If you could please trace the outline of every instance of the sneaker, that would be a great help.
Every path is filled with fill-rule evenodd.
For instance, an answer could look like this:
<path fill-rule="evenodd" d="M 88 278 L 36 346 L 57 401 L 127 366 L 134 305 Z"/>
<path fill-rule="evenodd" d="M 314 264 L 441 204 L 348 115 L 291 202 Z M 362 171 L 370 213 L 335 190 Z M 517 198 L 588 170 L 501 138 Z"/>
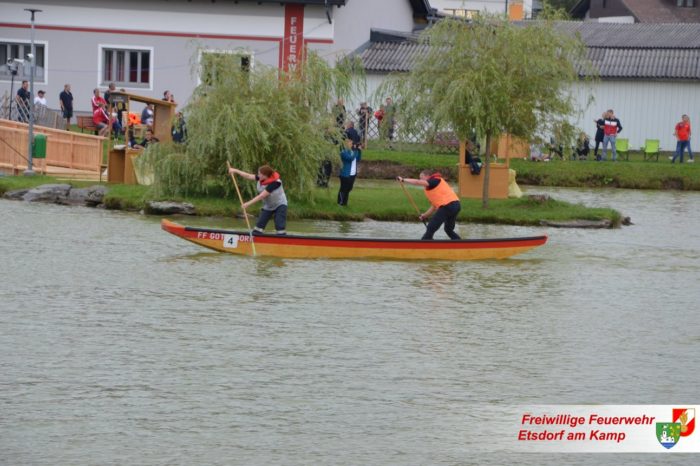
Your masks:
<path fill-rule="evenodd" d="M 686 161 L 688 162 L 686 163 L 694 163 L 694 159 L 690 159 Z"/>
<path fill-rule="evenodd" d="M 669 156 L 668 158 L 669 160 L 673 160 L 673 156 Z"/>

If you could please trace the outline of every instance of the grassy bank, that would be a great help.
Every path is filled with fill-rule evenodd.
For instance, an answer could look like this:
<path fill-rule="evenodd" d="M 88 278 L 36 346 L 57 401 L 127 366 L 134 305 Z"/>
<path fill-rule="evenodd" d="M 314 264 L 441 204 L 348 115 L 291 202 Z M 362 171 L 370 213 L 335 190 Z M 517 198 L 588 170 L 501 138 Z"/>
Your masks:
<path fill-rule="evenodd" d="M 318 219 L 358 221 L 368 218 L 382 221 L 417 221 L 417 215 L 397 183 L 385 182 L 359 181 L 351 194 L 349 206 L 341 207 L 336 204 L 337 181 L 333 180 L 330 188 L 317 188 L 313 202 L 306 200 L 294 200 L 290 202 L 289 219 Z M 489 209 L 482 209 L 481 200 L 467 199 L 462 200 L 462 209 L 459 220 L 465 222 L 523 225 L 539 225 L 540 221 L 609 220 L 616 226 L 621 222 L 621 214 L 613 209 L 603 208 L 592 208 L 549 199 L 545 200 L 523 199 L 491 200 Z M 139 211 L 146 208 L 147 200 L 168 200 L 192 203 L 200 216 L 231 216 L 240 214 L 240 204 L 237 199 L 213 196 L 170 199 L 151 199 L 148 188 L 143 186 L 123 185 L 111 185 L 104 202 L 107 209 Z M 0 195 L 7 191 L 60 182 L 50 177 L 0 177 Z M 419 189 L 408 190 L 421 209 L 426 210 L 428 206 L 427 201 Z M 84 182 L 70 182 L 77 187 L 84 187 L 96 183 Z M 258 213 L 257 207 L 251 213 Z"/>
<path fill-rule="evenodd" d="M 518 159 L 511 162 L 511 167 L 516 170 L 518 184 L 548 186 L 581 187 L 608 187 L 634 189 L 681 190 L 696 191 L 700 190 L 700 163 L 671 164 L 668 158 L 660 158 L 660 162 L 645 162 L 632 159 L 628 162 L 562 161 L 553 161 L 548 163 L 532 162 Z"/>
<path fill-rule="evenodd" d="M 657 162 L 644 161 L 642 153 L 631 151 L 629 161 L 609 162 L 558 160 L 547 162 L 533 162 L 521 159 L 511 159 L 511 167 L 517 171 L 517 183 L 524 185 L 579 187 L 603 187 L 637 189 L 680 190 L 700 191 L 700 161 L 695 163 L 671 164 L 667 154 L 662 154 Z M 425 168 L 437 169 L 454 180 L 457 175 L 456 165 L 458 161 L 458 155 L 438 154 L 385 150 L 368 150 L 363 153 L 363 162 L 373 167 L 363 167 L 367 177 L 391 178 L 403 169 L 415 173 Z"/>

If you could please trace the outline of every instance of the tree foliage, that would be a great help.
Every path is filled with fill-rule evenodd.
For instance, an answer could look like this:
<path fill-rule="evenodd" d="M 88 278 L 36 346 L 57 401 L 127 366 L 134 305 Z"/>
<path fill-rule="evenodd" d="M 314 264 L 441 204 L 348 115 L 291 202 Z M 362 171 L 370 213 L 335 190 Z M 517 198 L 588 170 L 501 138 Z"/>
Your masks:
<path fill-rule="evenodd" d="M 338 97 L 349 95 L 362 81 L 357 63 L 351 60 L 344 61 L 335 67 L 331 67 L 317 55 L 311 52 L 307 56 L 300 73 L 286 74 L 276 68 L 256 64 L 254 68 L 241 67 L 239 60 L 227 60 L 227 56 L 208 57 L 207 62 L 215 72 L 196 89 L 185 111 L 188 135 L 186 145 L 158 144 L 146 151 L 140 162 L 141 169 L 154 173 L 153 189 L 160 195 L 198 195 L 221 190 L 228 193 L 233 189 L 226 167 L 227 160 L 237 168 L 253 173 L 263 164 L 268 164 L 280 172 L 284 180 L 286 191 L 292 196 L 307 195 L 315 182 L 320 162 L 326 158 L 335 156 L 338 150 L 334 144 L 341 136 L 329 105 Z M 254 190 L 249 182 L 240 185 L 250 196 Z"/>
<path fill-rule="evenodd" d="M 527 140 L 553 134 L 571 138 L 572 129 L 566 120 L 578 110 L 570 85 L 578 80 L 580 66 L 586 66 L 585 47 L 579 38 L 557 31 L 552 21 L 533 21 L 526 25 L 510 23 L 502 17 L 485 15 L 471 22 L 448 18 L 425 31 L 420 38 L 426 51 L 416 62 L 411 73 L 395 76 L 380 92 L 397 95 L 402 129 L 414 131 L 427 126 L 434 131 L 450 128 L 462 140 L 468 140 L 474 132 L 488 141 L 506 132 Z M 485 193 L 485 207 L 489 201 Z"/>

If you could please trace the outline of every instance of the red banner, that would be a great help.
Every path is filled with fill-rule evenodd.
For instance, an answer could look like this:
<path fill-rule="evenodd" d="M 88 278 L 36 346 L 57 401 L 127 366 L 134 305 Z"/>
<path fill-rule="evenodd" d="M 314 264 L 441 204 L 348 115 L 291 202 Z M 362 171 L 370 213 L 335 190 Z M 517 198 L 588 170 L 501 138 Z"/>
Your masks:
<path fill-rule="evenodd" d="M 281 54 L 280 64 L 282 69 L 286 72 L 294 72 L 299 68 L 303 57 L 304 39 L 303 35 L 304 21 L 304 4 L 285 4 L 285 23 L 283 40 L 280 52 Z"/>

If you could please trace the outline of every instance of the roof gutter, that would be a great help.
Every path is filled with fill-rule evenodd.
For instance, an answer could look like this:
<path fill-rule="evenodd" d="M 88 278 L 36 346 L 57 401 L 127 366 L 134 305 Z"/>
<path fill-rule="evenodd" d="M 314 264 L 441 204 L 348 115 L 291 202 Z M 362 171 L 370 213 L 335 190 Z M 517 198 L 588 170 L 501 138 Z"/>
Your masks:
<path fill-rule="evenodd" d="M 331 7 L 328 0 L 325 0 L 325 8 L 326 16 L 328 20 L 329 24 L 332 24 L 331 10 Z"/>

